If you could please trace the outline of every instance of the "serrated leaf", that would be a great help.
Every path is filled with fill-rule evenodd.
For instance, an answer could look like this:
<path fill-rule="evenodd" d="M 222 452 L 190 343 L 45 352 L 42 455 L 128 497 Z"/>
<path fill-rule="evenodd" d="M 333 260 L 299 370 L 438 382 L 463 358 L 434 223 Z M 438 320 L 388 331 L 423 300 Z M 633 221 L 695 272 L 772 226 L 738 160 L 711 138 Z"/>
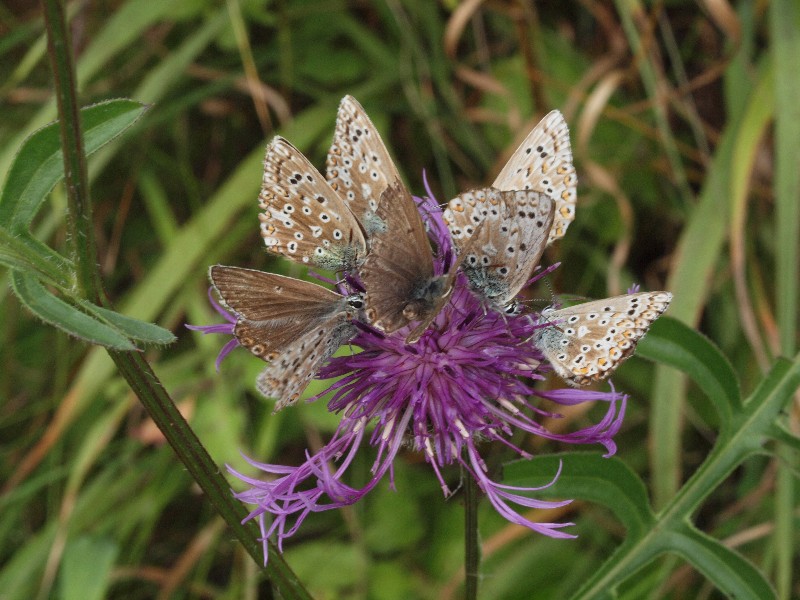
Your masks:
<path fill-rule="evenodd" d="M 687 525 L 682 531 L 673 531 L 669 534 L 671 550 L 689 562 L 721 591 L 729 598 L 761 600 L 776 597 L 776 592 L 758 569 L 741 555 L 726 547 L 722 543 Z"/>
<path fill-rule="evenodd" d="M 82 307 L 124 334 L 129 338 L 148 344 L 156 344 L 160 345 L 172 343 L 177 339 L 171 332 L 155 324 L 145 322 L 98 306 L 88 302 L 82 302 Z"/>
<path fill-rule="evenodd" d="M 11 166 L 0 199 L 0 222 L 13 232 L 27 230 L 31 222 L 46 196 L 64 175 L 60 136 L 57 121 L 33 133 L 24 141 Z M 136 121 L 148 107 L 132 100 L 119 99 L 101 103 L 80 109 L 85 151 L 88 156 L 116 137 Z"/>
<path fill-rule="evenodd" d="M 135 346 L 120 332 L 95 318 L 84 313 L 54 296 L 32 275 L 16 271 L 11 274 L 12 288 L 22 304 L 36 316 L 48 323 L 78 338 L 113 349 L 127 351 L 136 350 Z"/>
<path fill-rule="evenodd" d="M 663 316 L 653 324 L 648 333 L 639 343 L 637 349 L 638 355 L 676 368 L 686 373 L 711 400 L 719 414 L 724 429 L 728 427 L 732 416 L 742 405 L 737 376 L 730 363 L 717 347 L 706 337 L 679 321 L 669 317 Z"/>
<path fill-rule="evenodd" d="M 67 545 L 61 567 L 60 578 L 60 600 L 101 600 L 105 598 L 110 584 L 111 570 L 116 560 L 119 548 L 112 540 L 86 537 L 80 537 Z"/>
<path fill-rule="evenodd" d="M 614 457 L 606 458 L 594 453 L 571 453 L 567 454 L 537 456 L 531 460 L 519 460 L 505 465 L 503 483 L 511 485 L 529 487 L 539 487 L 551 482 L 561 463 L 561 474 L 553 485 L 536 492 L 537 497 L 583 499 L 603 505 L 611 509 L 628 531 L 630 537 L 639 537 L 654 524 L 655 518 L 649 504 L 646 489 L 634 472 L 620 460 Z"/>

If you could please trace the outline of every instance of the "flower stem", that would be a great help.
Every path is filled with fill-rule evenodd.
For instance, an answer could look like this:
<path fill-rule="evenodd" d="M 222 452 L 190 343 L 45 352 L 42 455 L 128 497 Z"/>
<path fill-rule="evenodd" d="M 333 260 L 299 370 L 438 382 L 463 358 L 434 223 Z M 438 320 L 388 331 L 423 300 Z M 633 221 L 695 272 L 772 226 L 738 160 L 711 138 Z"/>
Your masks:
<path fill-rule="evenodd" d="M 477 597 L 480 560 L 480 552 L 478 526 L 478 518 L 479 488 L 473 477 L 465 472 L 465 572 L 465 599 L 470 600 L 475 600 Z"/>
<path fill-rule="evenodd" d="M 108 309 L 112 308 L 104 292 L 99 271 L 93 234 L 92 210 L 89 193 L 87 168 L 80 123 L 70 42 L 61 0 L 42 0 L 51 63 L 57 100 L 68 202 L 67 228 L 77 275 L 77 292 L 82 297 L 87 298 Z M 140 352 L 108 351 L 121 373 L 190 473 L 254 560 L 260 562 L 263 556 L 256 526 L 252 523 L 242 524 L 247 511 L 233 498 L 228 484 L 219 469 L 179 411 L 163 386 Z M 280 597 L 304 599 L 310 597 L 297 578 L 276 550 L 271 547 L 267 572 Z"/>

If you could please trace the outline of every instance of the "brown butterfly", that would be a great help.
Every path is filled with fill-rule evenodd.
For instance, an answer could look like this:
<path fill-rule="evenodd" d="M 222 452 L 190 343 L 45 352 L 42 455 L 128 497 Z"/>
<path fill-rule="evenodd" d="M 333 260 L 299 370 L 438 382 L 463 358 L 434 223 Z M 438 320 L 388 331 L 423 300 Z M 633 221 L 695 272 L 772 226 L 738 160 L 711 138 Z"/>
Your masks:
<path fill-rule="evenodd" d="M 294 403 L 325 361 L 333 355 L 337 348 L 355 335 L 356 329 L 352 321 L 363 307 L 363 299 L 360 293 L 345 296 L 316 284 L 276 274 L 228 266 L 217 265 L 210 268 L 209 275 L 224 304 L 238 317 L 233 333 L 239 343 L 260 358 L 270 363 L 258 378 L 258 389 L 266 396 L 278 399 L 276 410 Z"/>
<path fill-rule="evenodd" d="M 405 340 L 409 343 L 416 342 L 448 301 L 453 291 L 458 264 L 454 265 L 447 274 L 435 276 L 432 251 L 422 218 L 411 195 L 400 181 L 395 181 L 383 193 L 377 208 L 377 217 L 386 224 L 386 230 L 374 232 L 371 238 L 371 249 L 360 270 L 360 275 L 366 289 L 366 318 L 379 330 L 390 333 L 413 322 L 419 323 L 409 334 Z"/>

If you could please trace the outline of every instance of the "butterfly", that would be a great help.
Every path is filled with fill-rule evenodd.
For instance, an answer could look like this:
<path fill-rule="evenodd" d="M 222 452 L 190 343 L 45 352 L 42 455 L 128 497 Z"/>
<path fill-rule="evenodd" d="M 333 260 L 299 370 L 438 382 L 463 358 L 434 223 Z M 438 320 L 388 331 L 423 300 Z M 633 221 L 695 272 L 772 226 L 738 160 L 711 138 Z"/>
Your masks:
<path fill-rule="evenodd" d="M 210 268 L 209 277 L 224 303 L 238 317 L 233 332 L 238 342 L 252 353 L 270 364 L 257 380 L 258 389 L 266 396 L 277 398 L 276 411 L 294 403 L 321 366 L 339 347 L 355 335 L 356 328 L 352 321 L 357 317 L 364 304 L 362 295 L 358 293 L 346 296 L 313 283 L 271 273 L 235 267 L 217 265 Z"/>
<path fill-rule="evenodd" d="M 638 340 L 645 335 L 651 325 L 667 308 L 672 298 L 672 293 L 660 291 L 629 294 L 585 303 L 561 309 L 547 308 L 540 315 L 546 323 L 535 331 L 532 342 L 542 352 L 558 375 L 571 385 L 580 386 L 603 380 L 612 374 L 619 365 L 633 354 Z"/>
<path fill-rule="evenodd" d="M 292 260 L 334 271 L 352 270 L 366 254 L 367 248 L 362 226 L 339 195 L 303 154 L 282 137 L 275 137 L 268 147 L 264 164 L 264 171 L 259 203 L 264 212 L 259 215 L 262 236 L 268 249 Z"/>
<path fill-rule="evenodd" d="M 385 231 L 386 225 L 376 215 L 378 203 L 383 193 L 392 182 L 400 180 L 399 174 L 376 128 L 358 101 L 350 95 L 343 97 L 338 110 L 333 143 L 328 153 L 326 177 L 331 187 L 339 193 L 346 201 L 351 210 L 360 220 L 368 234 L 378 231 Z"/>
<path fill-rule="evenodd" d="M 514 299 L 526 284 L 533 270 L 538 264 L 546 245 L 553 221 L 555 204 L 549 196 L 539 191 L 502 191 L 492 188 L 474 190 L 460 195 L 450 201 L 443 215 L 462 260 L 461 267 L 471 285 L 494 309 L 514 315 L 519 309 Z"/>
<path fill-rule="evenodd" d="M 385 190 L 379 202 L 376 215 L 388 226 L 386 230 L 372 234 L 370 251 L 359 272 L 366 289 L 365 300 L 366 306 L 365 315 L 375 328 L 390 333 L 416 321 L 420 322 L 409 334 L 406 340 L 409 344 L 416 342 L 448 301 L 453 291 L 458 264 L 454 265 L 446 275 L 435 275 L 432 251 L 422 218 L 411 195 L 401 182 L 396 181 Z"/>
<path fill-rule="evenodd" d="M 568 128 L 563 116 L 559 111 L 554 110 L 544 117 L 533 129 L 507 162 L 490 187 L 503 191 L 532 190 L 545 193 L 555 201 L 555 210 L 553 222 L 546 245 L 564 236 L 575 215 L 577 177 L 572 162 L 572 155 Z"/>

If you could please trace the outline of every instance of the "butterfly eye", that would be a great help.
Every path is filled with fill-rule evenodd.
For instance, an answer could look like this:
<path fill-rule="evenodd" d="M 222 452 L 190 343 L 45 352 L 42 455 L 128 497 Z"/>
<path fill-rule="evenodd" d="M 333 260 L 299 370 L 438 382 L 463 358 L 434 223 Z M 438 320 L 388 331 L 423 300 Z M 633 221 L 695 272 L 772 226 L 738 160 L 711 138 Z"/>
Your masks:
<path fill-rule="evenodd" d="M 355 295 L 348 298 L 347 302 L 350 307 L 354 309 L 361 310 L 364 306 L 364 302 L 363 297 L 359 295 Z"/>
<path fill-rule="evenodd" d="M 515 301 L 513 301 L 504 307 L 503 311 L 506 315 L 513 316 L 520 314 L 522 309 L 522 305 Z"/>

